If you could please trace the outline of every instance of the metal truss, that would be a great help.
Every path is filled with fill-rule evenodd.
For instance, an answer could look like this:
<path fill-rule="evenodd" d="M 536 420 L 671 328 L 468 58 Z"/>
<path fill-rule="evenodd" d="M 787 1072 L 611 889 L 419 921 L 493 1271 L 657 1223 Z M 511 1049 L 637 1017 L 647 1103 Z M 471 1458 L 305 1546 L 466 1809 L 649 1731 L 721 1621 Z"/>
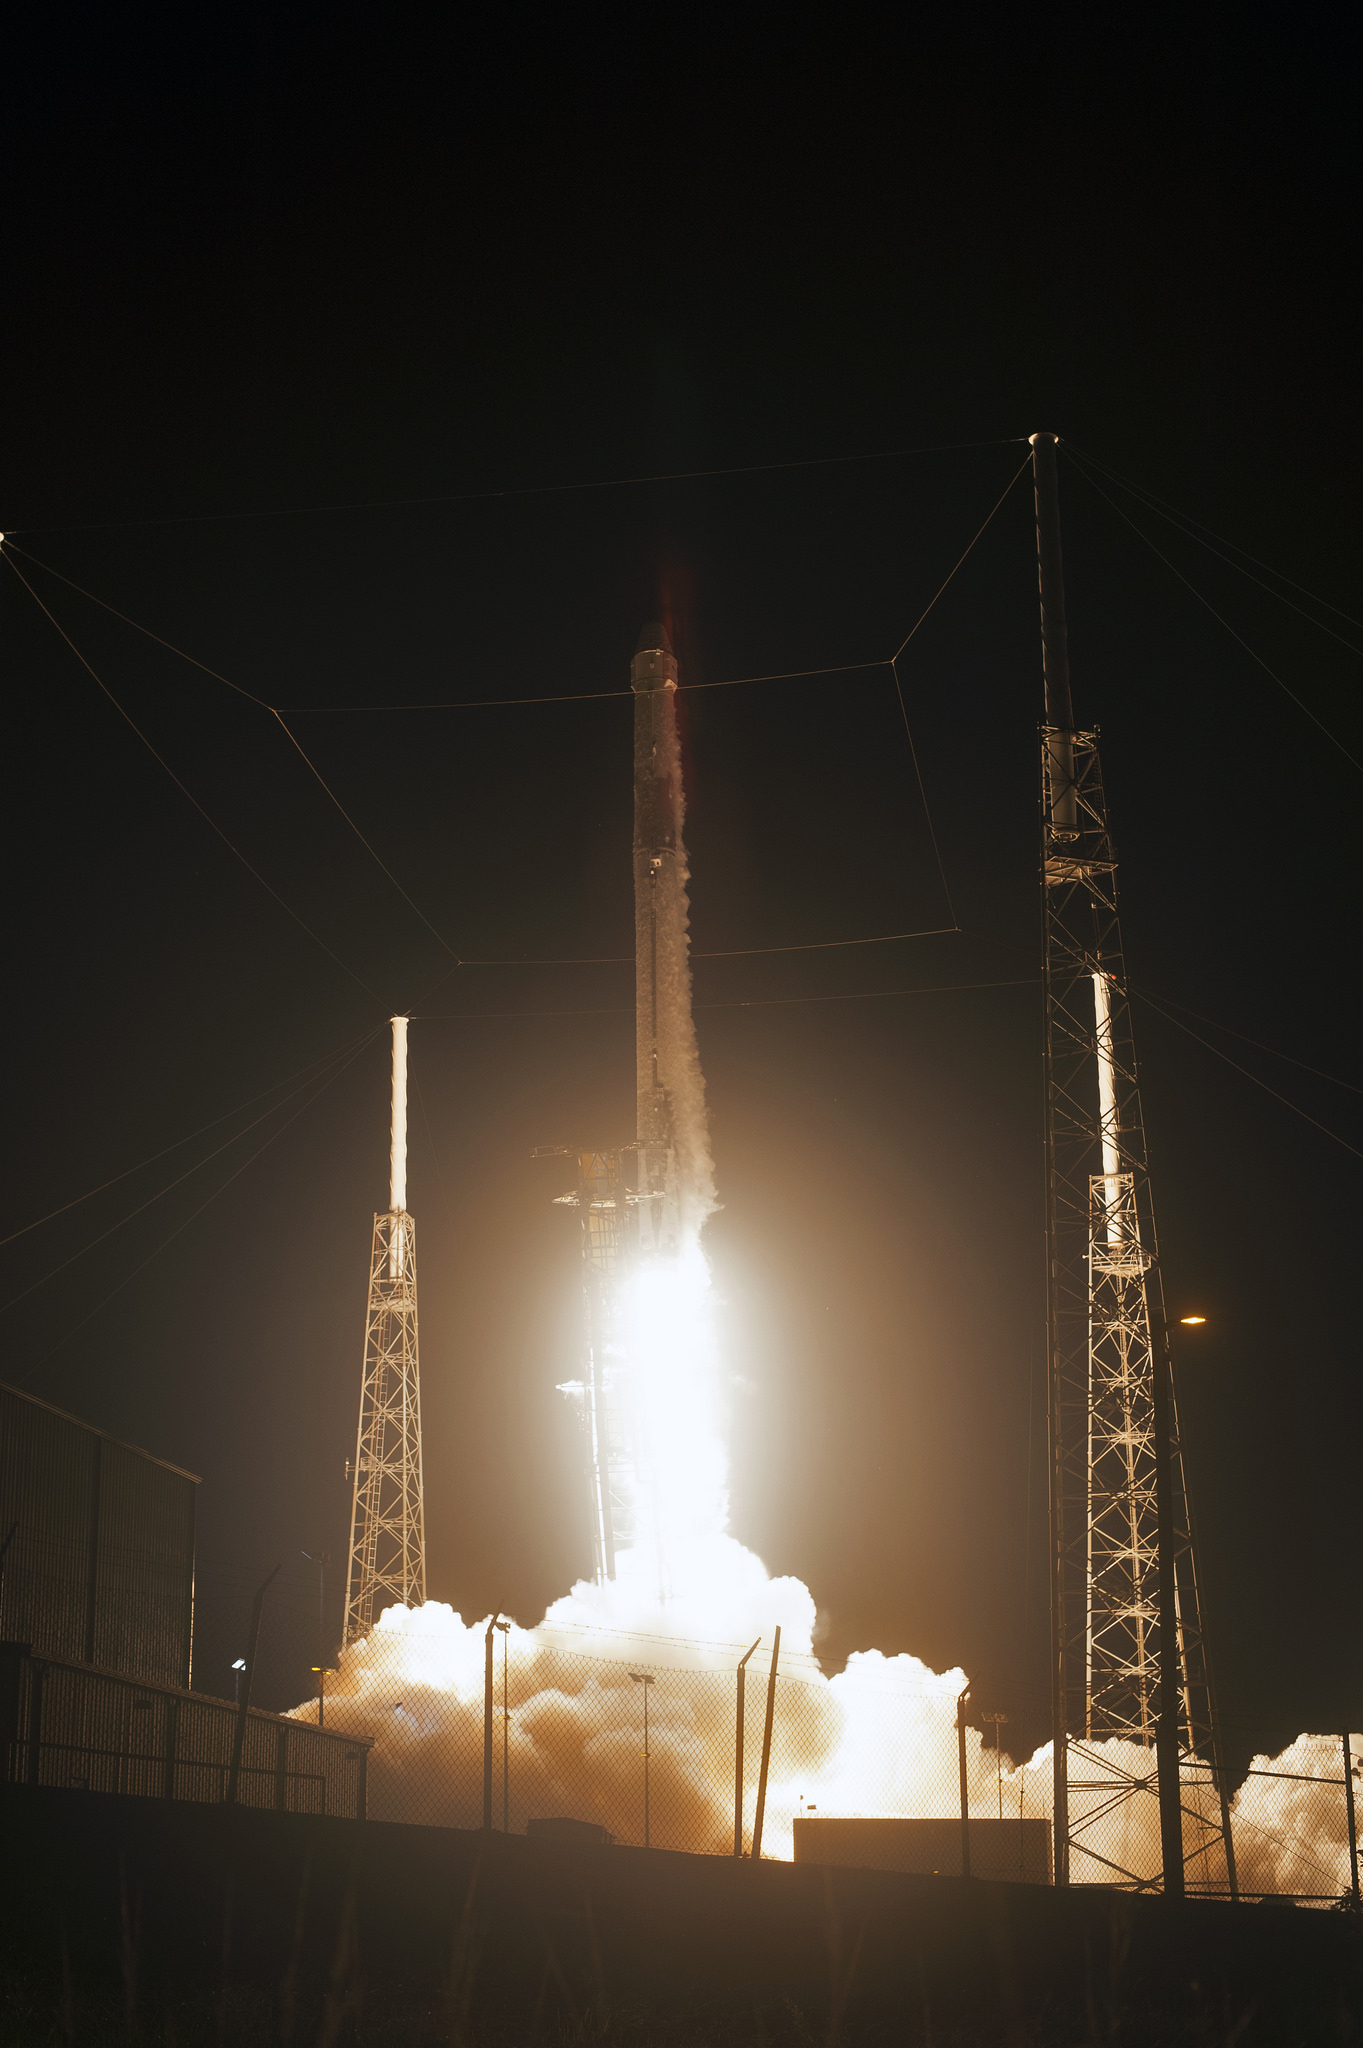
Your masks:
<path fill-rule="evenodd" d="M 426 1598 L 419 1379 L 415 1226 L 405 1209 L 374 1217 L 363 1375 L 354 1466 L 349 1575 L 344 1641 L 348 1644 L 370 1632 L 377 1606 L 420 1606 Z"/>
<path fill-rule="evenodd" d="M 1167 1365 L 1169 1344 L 1117 907 L 1116 856 L 1108 825 L 1096 733 L 1045 726 L 1042 741 L 1050 1454 L 1051 1458 L 1053 1726 L 1068 1739 L 1056 1744 L 1056 1875 L 1064 1883 L 1081 1860 L 1097 1879 L 1141 1888 L 1153 1882 L 1098 1855 L 1093 1832 L 1121 1802 L 1154 1789 L 1156 1731 L 1160 1716 L 1160 1512 L 1156 1442 L 1157 1365 Z M 1175 1401 L 1169 1379 L 1169 1504 L 1180 1689 L 1177 1720 L 1185 1869 L 1190 1889 L 1234 1890 L 1233 1854 L 1195 1570 L 1192 1529 Z M 1150 1770 L 1116 1770 L 1090 1747 L 1116 1738 L 1150 1751 Z"/>
<path fill-rule="evenodd" d="M 620 1286 L 637 1231 L 637 1194 L 627 1187 L 623 1159 L 635 1146 L 577 1153 L 578 1186 L 556 1200 L 577 1210 L 580 1225 L 584 1303 L 584 1363 L 582 1380 L 564 1383 L 559 1389 L 574 1402 L 579 1420 L 593 1550 L 593 1569 L 597 1584 L 616 1577 L 616 1552 L 630 1548 L 634 1540 L 634 1463 L 630 1444 L 627 1378 L 621 1328 Z"/>

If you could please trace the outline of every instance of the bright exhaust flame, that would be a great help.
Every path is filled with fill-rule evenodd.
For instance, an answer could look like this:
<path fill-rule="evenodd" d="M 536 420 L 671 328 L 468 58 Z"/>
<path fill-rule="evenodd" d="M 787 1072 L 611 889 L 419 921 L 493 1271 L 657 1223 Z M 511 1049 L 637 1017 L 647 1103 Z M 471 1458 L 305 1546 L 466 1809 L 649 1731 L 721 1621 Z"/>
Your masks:
<path fill-rule="evenodd" d="M 621 1314 L 634 1450 L 631 1548 L 617 1551 L 614 1580 L 578 1583 L 552 1604 L 534 1632 L 513 1625 L 503 1638 L 516 1709 L 505 1736 L 518 1813 L 593 1815 L 623 1839 L 638 1839 L 641 1693 L 648 1692 L 652 1780 L 688 1846 L 733 1853 L 733 1670 L 755 1637 L 764 1643 L 748 1669 L 748 1704 L 761 1697 L 774 1626 L 780 1625 L 782 1689 L 768 1783 L 763 1854 L 789 1859 L 797 1814 L 949 1818 L 959 1812 L 956 1718 L 964 1671 L 935 1672 L 911 1655 L 856 1651 L 839 1674 L 825 1675 L 814 1652 L 815 1598 L 799 1579 L 770 1576 L 764 1563 L 730 1534 L 725 1404 L 701 1231 L 715 1204 L 703 1085 L 695 1039 L 685 945 L 687 871 L 676 809 L 677 844 L 655 928 L 672 937 L 657 968 L 655 1040 L 671 1048 L 667 1089 L 683 1247 L 638 1266 L 624 1286 Z M 370 1792 L 386 1816 L 473 1827 L 482 1821 L 482 1784 L 468 1766 L 483 1751 L 485 1620 L 469 1624 L 442 1602 L 385 1611 L 369 1636 L 344 1650 L 327 1701 L 328 1726 L 378 1737 L 370 1762 Z M 1092 1808 L 1071 1880 L 1110 1883 L 1114 1868 L 1157 1880 L 1160 1848 L 1151 1752 L 1124 1742 L 1086 1744 L 1081 1783 L 1071 1771 L 1072 1816 Z M 1288 1780 L 1249 1778 L 1233 1804 L 1242 1887 L 1342 1893 L 1348 1881 L 1342 1786 L 1336 1828 L 1324 1828 Z M 971 1814 L 1049 1820 L 1052 1798 L 1051 1745 L 1003 1770 L 977 1730 L 966 1729 L 967 1793 Z M 1331 1776 L 1330 1738 L 1300 1737 L 1287 1768 Z M 1220 1853 L 1189 1861 L 1189 1886 L 1221 1883 Z M 1210 1787 L 1188 1784 L 1183 1802 L 1216 1823 Z M 559 1646 L 583 1658 L 575 1684 L 565 1682 Z M 726 1674 L 726 1684 L 696 1685 L 696 1671 Z M 681 790 L 673 733 L 667 774 Z M 631 1682 L 630 1667 L 652 1671 L 650 1688 Z M 1148 1789 L 1120 1797 L 1124 1774 Z M 295 1712 L 315 1719 L 315 1700 Z"/>
<path fill-rule="evenodd" d="M 643 1268 L 628 1287 L 624 1319 L 637 1376 L 641 1442 L 635 1548 L 619 1554 L 613 1583 L 580 1582 L 552 1604 L 534 1632 L 513 1625 L 506 1639 L 510 1681 L 517 1703 L 507 1740 L 519 1811 L 582 1812 L 584 1781 L 605 1824 L 629 1838 L 638 1819 L 639 1689 L 586 1676 L 577 1692 L 565 1692 L 560 1668 L 536 1681 L 549 1644 L 620 1666 L 642 1659 L 656 1675 L 650 1702 L 651 1767 L 689 1839 L 722 1854 L 732 1847 L 732 1694 L 716 1687 L 708 1709 L 682 1681 L 698 1669 L 729 1673 L 755 1636 L 764 1641 L 749 1670 L 749 1699 L 761 1692 L 774 1623 L 782 1627 L 781 1672 L 802 1683 L 784 1688 L 767 1798 L 763 1854 L 789 1859 L 797 1813 L 949 1817 L 958 1812 L 955 1712 L 966 1675 L 958 1668 L 937 1674 L 912 1655 L 854 1652 L 843 1671 L 825 1676 L 814 1653 L 815 1599 L 799 1579 L 776 1577 L 728 1531 L 727 1457 L 708 1268 L 698 1241 L 679 1258 Z M 468 1756 L 481 1753 L 486 1620 L 467 1625 L 447 1604 L 429 1601 L 421 1610 L 387 1609 L 370 1637 L 345 1650 L 327 1698 L 328 1724 L 378 1734 L 370 1785 L 384 1790 L 384 1812 L 469 1827 L 480 1821 L 481 1785 L 469 1785 Z M 1343 1795 L 1336 1827 L 1291 1779 L 1248 1778 L 1232 1805 L 1241 1888 L 1341 1894 L 1348 1884 Z M 1095 1791 L 1087 1799 L 1111 1810 L 1083 1835 L 1094 1856 L 1072 1856 L 1072 1881 L 1110 1882 L 1112 1864 L 1157 1880 L 1159 1848 L 1153 1792 L 1114 1801 Z M 1052 1792 L 1049 1743 L 1023 1762 L 1006 1759 L 1000 1783 L 1003 1816 L 1050 1819 Z M 998 1814 L 1000 1761 L 977 1730 L 967 1729 L 967 1777 L 972 1814 Z M 1338 1739 L 1303 1735 L 1271 1768 L 1328 1778 L 1340 1774 Z M 1148 1779 L 1153 1758 L 1134 1744 L 1087 1744 L 1089 1779 L 1114 1771 Z M 1223 1882 L 1218 1854 L 1190 1864 L 1189 1884 Z M 1206 1788 L 1187 1786 L 1184 1799 L 1214 1815 Z"/>

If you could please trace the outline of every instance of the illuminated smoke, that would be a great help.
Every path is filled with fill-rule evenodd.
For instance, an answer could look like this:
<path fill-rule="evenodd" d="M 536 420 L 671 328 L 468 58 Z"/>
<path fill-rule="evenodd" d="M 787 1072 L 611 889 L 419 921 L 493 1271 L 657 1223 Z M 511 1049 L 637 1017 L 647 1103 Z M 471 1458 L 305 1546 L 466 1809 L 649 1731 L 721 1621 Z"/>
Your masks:
<path fill-rule="evenodd" d="M 960 1668 L 937 1674 L 911 1655 L 854 1652 L 842 1672 L 826 1677 L 814 1653 L 815 1600 L 799 1579 L 770 1576 L 764 1563 L 730 1534 L 724 1394 L 701 1231 L 716 1202 L 703 1085 L 691 1009 L 686 863 L 677 810 L 677 864 L 658 902 L 659 1036 L 668 1075 L 681 1249 L 640 1263 L 623 1288 L 621 1321 L 637 1449 L 633 1548 L 619 1551 L 614 1581 L 578 1584 L 553 1603 L 534 1632 L 513 1625 L 505 1639 L 512 1715 L 506 1738 L 516 1814 L 594 1819 L 625 1840 L 639 1840 L 641 1697 L 629 1660 L 653 1673 L 648 1706 L 656 1842 L 732 1853 L 734 1664 L 756 1637 L 765 1645 L 749 1667 L 746 1799 L 751 1826 L 766 1665 L 774 1626 L 782 1628 L 781 1669 L 763 1842 L 764 1853 L 788 1859 L 801 1806 L 826 1814 L 949 1818 L 960 1812 L 955 1703 L 967 1680 Z M 383 1817 L 474 1828 L 482 1822 L 485 1619 L 468 1625 L 449 1606 L 429 1601 L 421 1610 L 388 1609 L 368 1637 L 344 1650 L 326 1703 L 329 1726 L 377 1737 L 369 1768 L 371 1811 Z M 1347 1886 L 1343 1795 L 1280 1779 L 1248 1778 L 1232 1809 L 1243 1888 L 1340 1894 Z M 1085 1745 L 1084 1786 L 1072 1787 L 1072 1814 L 1093 1813 L 1070 1867 L 1074 1882 L 1111 1882 L 1114 1867 L 1157 1882 L 1160 1844 L 1153 1753 L 1122 1741 Z M 1004 1769 L 975 1729 L 966 1730 L 967 1797 L 972 1815 L 1050 1820 L 1052 1797 L 1051 1745 Z M 1272 1768 L 1338 1777 L 1339 1741 L 1304 1735 Z M 1220 1851 L 1189 1862 L 1189 1886 L 1221 1884 Z M 1210 1788 L 1189 1782 L 1183 1803 L 1218 1824 Z M 674 749 L 658 770 L 679 804 L 681 776 Z M 501 1713 L 496 1714 L 494 1813 L 500 1820 Z M 1133 1777 L 1149 1789 L 1112 1798 L 1101 1787 L 1110 1772 L 1112 1794 Z M 495 1705 L 500 1709 L 501 1639 L 497 1640 Z M 316 1701 L 296 1713 L 315 1719 Z"/>

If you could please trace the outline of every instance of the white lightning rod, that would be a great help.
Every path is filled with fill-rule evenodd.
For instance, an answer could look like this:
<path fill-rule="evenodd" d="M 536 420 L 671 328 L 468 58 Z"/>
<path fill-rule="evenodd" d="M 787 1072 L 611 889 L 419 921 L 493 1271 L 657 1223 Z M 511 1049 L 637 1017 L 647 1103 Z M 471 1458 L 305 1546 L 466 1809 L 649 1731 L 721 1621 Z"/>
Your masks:
<path fill-rule="evenodd" d="M 407 1124 L 407 1019 L 404 1015 L 391 1018 L 393 1033 L 392 1076 L 392 1117 L 390 1171 L 390 1212 L 395 1219 L 400 1219 L 406 1211 Z M 390 1278 L 397 1279 L 405 1269 L 405 1231 L 401 1221 L 396 1220 L 392 1229 L 389 1266 Z"/>

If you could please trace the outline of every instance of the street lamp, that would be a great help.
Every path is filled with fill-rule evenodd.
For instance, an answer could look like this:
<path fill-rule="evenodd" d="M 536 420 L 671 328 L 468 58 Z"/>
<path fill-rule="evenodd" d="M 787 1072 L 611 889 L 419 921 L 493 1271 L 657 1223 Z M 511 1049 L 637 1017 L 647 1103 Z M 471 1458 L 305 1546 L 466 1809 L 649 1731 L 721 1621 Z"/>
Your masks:
<path fill-rule="evenodd" d="M 315 1554 L 302 1550 L 301 1555 L 319 1566 L 318 1652 L 319 1664 L 311 1669 L 320 1673 L 325 1669 L 325 1573 L 331 1562 L 331 1554 L 326 1549 Z M 319 1685 L 319 1727 L 323 1725 L 322 1716 L 322 1689 Z"/>
<path fill-rule="evenodd" d="M 239 1707 L 240 1700 L 241 1677 L 246 1668 L 246 1659 L 240 1658 L 233 1662 L 230 1668 L 233 1670 L 235 1682 L 235 1700 Z"/>
<path fill-rule="evenodd" d="M 654 1681 L 654 1674 L 630 1672 L 632 1681 L 642 1684 L 644 1689 L 644 1848 L 650 1847 L 649 1724 L 648 1688 Z"/>
<path fill-rule="evenodd" d="M 1002 1821 L 1002 1779 L 1000 1726 L 1007 1724 L 1009 1717 L 1004 1713 L 996 1711 L 981 1714 L 981 1719 L 994 1725 L 998 1790 L 998 1818 Z"/>
<path fill-rule="evenodd" d="M 318 1728 L 324 1728 L 324 1708 L 325 1702 L 324 1681 L 326 1675 L 337 1675 L 336 1667 L 314 1666 L 311 1672 L 319 1677 L 319 1711 Z"/>

